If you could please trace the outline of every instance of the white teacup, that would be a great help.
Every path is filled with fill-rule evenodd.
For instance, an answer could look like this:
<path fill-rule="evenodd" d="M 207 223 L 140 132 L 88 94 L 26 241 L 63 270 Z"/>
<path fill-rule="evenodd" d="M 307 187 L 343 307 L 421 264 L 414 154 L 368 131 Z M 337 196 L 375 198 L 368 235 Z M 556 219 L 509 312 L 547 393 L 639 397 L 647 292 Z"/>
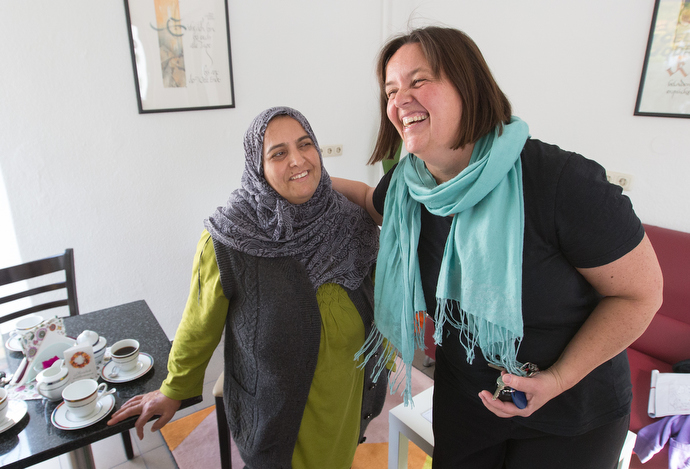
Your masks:
<path fill-rule="evenodd" d="M 83 379 L 72 383 L 62 390 L 62 396 L 69 412 L 77 418 L 85 418 L 92 414 L 96 409 L 97 404 L 102 398 L 115 392 L 114 388 L 107 391 L 107 383 L 98 384 L 97 381 L 90 379 Z"/>
<path fill-rule="evenodd" d="M 117 342 L 111 346 L 111 357 L 114 364 L 120 368 L 120 370 L 125 372 L 134 370 L 137 366 L 139 354 L 139 342 L 133 339 L 126 339 Z"/>
<path fill-rule="evenodd" d="M 5 388 L 0 388 L 0 422 L 3 422 L 5 420 L 8 408 L 9 401 L 7 391 Z"/>
<path fill-rule="evenodd" d="M 60 400 L 62 396 L 62 392 L 69 383 L 69 369 L 64 364 L 64 358 L 57 361 L 50 367 L 40 372 L 36 378 L 37 384 L 37 391 L 43 396 L 50 400 L 55 401 Z"/>
<path fill-rule="evenodd" d="M 25 332 L 41 324 L 44 320 L 44 318 L 38 315 L 31 314 L 23 317 L 15 323 L 15 329 L 21 332 Z"/>
<path fill-rule="evenodd" d="M 15 324 L 15 329 L 11 333 L 11 335 L 21 335 L 38 326 L 44 321 L 44 318 L 38 315 L 31 314 L 23 317 L 18 320 Z"/>

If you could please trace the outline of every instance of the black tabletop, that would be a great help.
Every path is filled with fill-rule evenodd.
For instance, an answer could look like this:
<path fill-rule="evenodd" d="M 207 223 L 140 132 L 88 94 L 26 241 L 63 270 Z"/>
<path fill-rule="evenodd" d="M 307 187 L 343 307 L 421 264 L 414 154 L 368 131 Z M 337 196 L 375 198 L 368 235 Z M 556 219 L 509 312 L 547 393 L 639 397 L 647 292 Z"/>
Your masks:
<path fill-rule="evenodd" d="M 136 380 L 126 383 L 108 384 L 109 388 L 115 387 L 116 409 L 133 396 L 158 389 L 167 375 L 167 360 L 170 349 L 170 342 L 160 325 L 144 300 L 85 314 L 63 318 L 68 337 L 75 337 L 85 330 L 93 330 L 106 338 L 109 345 L 123 339 L 131 338 L 139 341 L 141 351 L 152 356 L 154 361 L 153 369 Z M 27 415 L 12 428 L 0 434 L 0 465 L 4 468 L 24 468 L 133 428 L 136 418 L 134 417 L 110 427 L 106 425 L 107 417 L 91 426 L 78 430 L 60 430 L 51 423 L 51 414 L 59 403 L 43 399 L 26 401 L 28 408 Z M 10 352 L 6 350 L 6 361 L 11 371 L 16 370 L 23 356 L 20 352 Z M 183 407 L 200 402 L 201 396 L 184 402 Z"/>

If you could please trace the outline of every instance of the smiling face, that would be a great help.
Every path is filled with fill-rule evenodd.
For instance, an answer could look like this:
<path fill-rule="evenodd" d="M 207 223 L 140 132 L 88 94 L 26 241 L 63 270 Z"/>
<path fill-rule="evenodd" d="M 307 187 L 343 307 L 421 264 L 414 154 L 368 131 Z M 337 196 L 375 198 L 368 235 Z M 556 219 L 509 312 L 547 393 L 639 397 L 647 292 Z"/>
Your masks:
<path fill-rule="evenodd" d="M 263 146 L 263 165 L 264 177 L 272 188 L 292 204 L 301 204 L 306 202 L 312 197 L 318 186 L 321 178 L 321 165 L 319 153 L 314 143 L 299 122 L 289 116 L 278 116 L 270 121 L 265 132 Z"/>
<path fill-rule="evenodd" d="M 468 164 L 473 144 L 454 150 L 464 105 L 459 93 L 442 71 L 439 77 L 434 74 L 418 43 L 410 43 L 402 46 L 390 59 L 386 67 L 385 92 L 388 99 L 387 116 L 403 139 L 406 149 L 424 161 L 429 170 L 440 183 L 457 175 Z"/>

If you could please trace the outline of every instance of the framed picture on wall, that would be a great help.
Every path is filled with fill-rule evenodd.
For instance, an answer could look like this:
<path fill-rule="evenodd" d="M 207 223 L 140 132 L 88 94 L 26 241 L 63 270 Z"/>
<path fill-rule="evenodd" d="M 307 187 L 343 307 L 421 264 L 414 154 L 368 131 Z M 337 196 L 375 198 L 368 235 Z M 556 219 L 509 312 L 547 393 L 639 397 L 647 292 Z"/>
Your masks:
<path fill-rule="evenodd" d="M 146 113 L 231 108 L 235 107 L 229 28 L 229 20 L 227 0 L 196 0 L 192 2 L 176 0 L 124 0 L 139 113 Z"/>
<path fill-rule="evenodd" d="M 656 0 L 635 110 L 635 115 L 690 118 L 690 0 Z"/>

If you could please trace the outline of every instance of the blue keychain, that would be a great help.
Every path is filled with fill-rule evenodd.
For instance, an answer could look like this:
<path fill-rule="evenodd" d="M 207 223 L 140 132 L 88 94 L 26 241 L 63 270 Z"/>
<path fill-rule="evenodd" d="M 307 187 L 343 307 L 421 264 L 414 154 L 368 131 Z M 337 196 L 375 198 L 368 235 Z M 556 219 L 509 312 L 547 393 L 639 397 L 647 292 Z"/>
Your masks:
<path fill-rule="evenodd" d="M 502 377 L 497 377 L 497 388 L 492 399 L 496 400 L 498 398 L 503 401 L 507 401 L 512 400 L 515 406 L 523 410 L 527 405 L 527 399 L 525 393 L 521 391 L 515 390 L 507 386 L 503 382 Z M 539 371 L 538 367 L 534 364 L 528 362 L 523 365 L 522 368 L 527 377 L 531 377 L 538 373 Z M 490 364 L 489 366 L 496 369 L 503 370 L 503 368 Z"/>
<path fill-rule="evenodd" d="M 512 400 L 515 405 L 520 409 L 524 409 L 527 405 L 527 399 L 525 393 L 521 391 L 513 390 L 512 389 L 511 396 Z"/>
<path fill-rule="evenodd" d="M 527 399 L 525 393 L 521 391 L 513 390 L 511 397 L 514 404 L 520 409 L 524 409 L 527 405 Z M 522 369 L 525 373 L 527 377 L 531 377 L 539 373 L 539 369 L 537 365 L 529 362 L 526 362 L 522 367 Z"/>

